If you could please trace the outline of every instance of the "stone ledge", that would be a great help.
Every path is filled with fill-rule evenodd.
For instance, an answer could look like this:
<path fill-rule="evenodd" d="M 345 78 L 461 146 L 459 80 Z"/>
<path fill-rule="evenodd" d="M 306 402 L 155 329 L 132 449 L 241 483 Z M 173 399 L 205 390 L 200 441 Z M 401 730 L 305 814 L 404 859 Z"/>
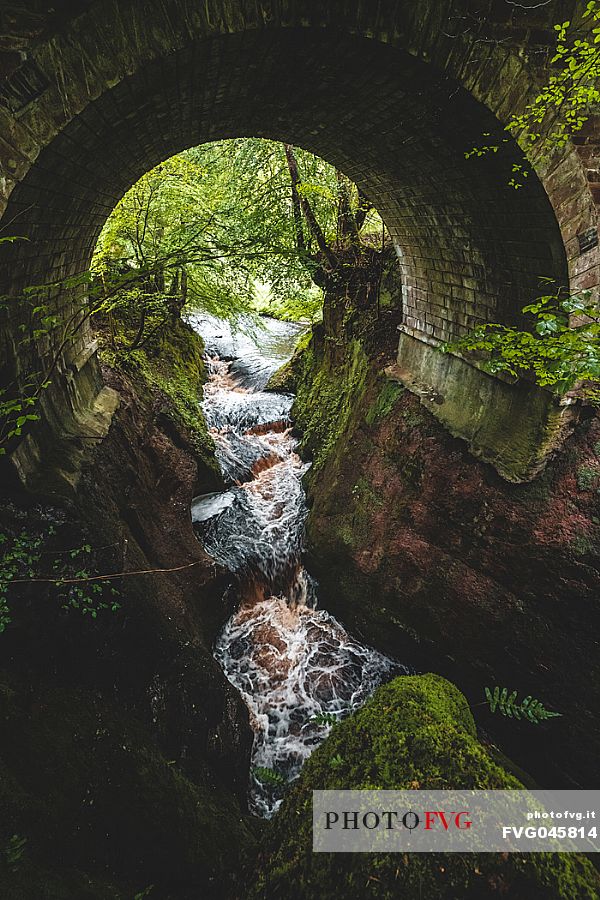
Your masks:
<path fill-rule="evenodd" d="M 78 349 L 75 347 L 70 347 L 65 350 L 64 356 L 66 365 L 74 371 L 78 373 L 98 350 L 98 341 L 94 339 Z"/>
<path fill-rule="evenodd" d="M 50 452 L 48 440 L 40 442 L 36 430 L 27 435 L 11 456 L 11 462 L 23 486 L 30 491 L 50 496 L 72 499 L 76 492 L 83 465 L 93 447 L 106 437 L 121 399 L 120 394 L 109 386 L 103 386 L 88 409 L 79 412 L 69 424 L 73 430 L 53 435 Z"/>
<path fill-rule="evenodd" d="M 471 453 L 491 464 L 505 480 L 517 483 L 530 481 L 542 470 L 550 457 L 573 429 L 580 409 L 570 401 L 563 401 L 534 384 L 523 382 L 511 384 L 488 375 L 459 357 L 445 353 L 404 332 L 400 338 L 397 362 L 386 369 L 387 377 L 401 383 L 419 398 L 422 404 L 455 436 L 466 440 Z"/>

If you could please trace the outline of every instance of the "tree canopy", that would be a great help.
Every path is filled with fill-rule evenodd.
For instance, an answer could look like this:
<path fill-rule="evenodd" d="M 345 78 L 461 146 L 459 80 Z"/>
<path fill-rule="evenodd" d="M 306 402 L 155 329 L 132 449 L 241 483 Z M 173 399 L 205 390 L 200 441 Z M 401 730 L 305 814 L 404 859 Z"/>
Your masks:
<path fill-rule="evenodd" d="M 382 223 L 372 207 L 348 179 L 323 160 L 303 150 L 267 140 L 244 138 L 201 145 L 164 161 L 141 178 L 123 197 L 105 224 L 96 248 L 92 271 L 97 281 L 124 280 L 111 307 L 136 307 L 150 318 L 160 316 L 162 310 L 174 314 L 186 304 L 231 319 L 249 311 L 268 312 L 278 317 L 315 320 L 319 315 L 323 296 L 315 284 L 315 270 L 328 261 L 322 257 L 326 247 L 333 253 L 343 242 L 351 217 L 356 234 L 382 230 Z"/>

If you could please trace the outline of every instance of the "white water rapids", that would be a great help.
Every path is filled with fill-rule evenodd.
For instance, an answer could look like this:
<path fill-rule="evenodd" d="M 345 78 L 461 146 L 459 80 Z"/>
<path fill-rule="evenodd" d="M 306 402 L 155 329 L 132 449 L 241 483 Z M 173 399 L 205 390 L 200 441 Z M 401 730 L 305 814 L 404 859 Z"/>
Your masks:
<path fill-rule="evenodd" d="M 204 390 L 203 410 L 216 446 L 218 460 L 230 489 L 194 499 L 191 516 L 206 551 L 233 573 L 240 606 L 218 637 L 214 653 L 229 680 L 239 689 L 250 711 L 254 737 L 249 804 L 256 816 L 271 817 L 281 803 L 286 784 L 298 775 L 305 759 L 326 736 L 331 725 L 314 719 L 322 714 L 338 719 L 360 706 L 380 683 L 409 670 L 351 637 L 339 622 L 324 610 L 317 609 L 317 586 L 302 564 L 304 526 L 307 512 L 302 477 L 309 466 L 297 455 L 290 414 L 293 396 L 263 391 L 269 376 L 291 355 L 300 327 L 268 319 L 255 335 L 233 334 L 227 324 L 204 316 L 191 322 L 205 339 L 210 376 Z"/>

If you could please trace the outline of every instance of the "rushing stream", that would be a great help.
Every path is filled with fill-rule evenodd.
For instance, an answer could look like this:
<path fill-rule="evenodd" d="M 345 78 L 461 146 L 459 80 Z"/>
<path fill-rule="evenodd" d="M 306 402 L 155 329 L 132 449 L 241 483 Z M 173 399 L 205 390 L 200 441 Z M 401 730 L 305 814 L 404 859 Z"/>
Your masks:
<path fill-rule="evenodd" d="M 215 655 L 230 681 L 239 689 L 249 709 L 255 737 L 252 755 L 253 773 L 250 786 L 250 809 L 259 816 L 270 817 L 280 805 L 285 783 L 297 776 L 305 759 L 326 736 L 331 725 L 318 717 L 340 718 L 362 704 L 379 683 L 408 670 L 387 657 L 353 639 L 336 619 L 317 607 L 317 586 L 302 564 L 304 526 L 307 512 L 302 477 L 308 467 L 298 456 L 290 418 L 292 395 L 263 391 L 271 374 L 290 356 L 302 328 L 268 319 L 256 333 L 233 333 L 227 324 L 205 316 L 191 322 L 205 339 L 210 376 L 204 390 L 203 410 L 216 446 L 218 461 L 230 489 L 194 499 L 191 518 L 207 552 L 236 576 L 239 609 L 226 624 L 216 644 Z"/>

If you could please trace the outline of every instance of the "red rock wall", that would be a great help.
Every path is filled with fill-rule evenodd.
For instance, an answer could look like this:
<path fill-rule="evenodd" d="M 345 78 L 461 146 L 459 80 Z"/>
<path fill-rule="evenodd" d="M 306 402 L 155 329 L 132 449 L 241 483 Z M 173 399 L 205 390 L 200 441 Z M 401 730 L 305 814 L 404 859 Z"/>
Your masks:
<path fill-rule="evenodd" d="M 528 485 L 507 484 L 491 467 L 472 458 L 462 441 L 452 438 L 408 391 L 385 381 L 380 357 L 372 366 L 347 428 L 325 460 L 310 477 L 309 561 L 322 586 L 323 603 L 371 643 L 422 669 L 441 672 L 453 679 L 470 698 L 477 718 L 495 736 L 505 751 L 550 786 L 573 781 L 588 787 L 596 783 L 600 696 L 598 637 L 600 616 L 600 419 L 595 415 L 582 424 L 542 475 Z M 537 696 L 564 716 L 540 727 L 500 719 L 485 712 L 484 686 L 497 684 Z"/>

